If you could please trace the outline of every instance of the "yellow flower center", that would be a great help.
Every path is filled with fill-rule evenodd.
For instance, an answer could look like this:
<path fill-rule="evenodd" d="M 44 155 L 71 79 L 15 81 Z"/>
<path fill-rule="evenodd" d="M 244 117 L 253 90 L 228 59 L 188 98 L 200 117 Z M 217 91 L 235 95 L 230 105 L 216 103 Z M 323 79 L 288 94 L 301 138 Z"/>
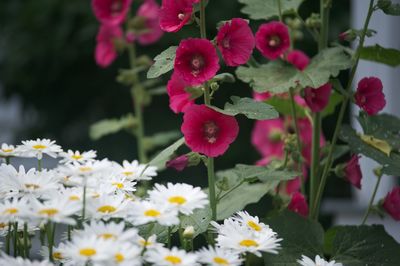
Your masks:
<path fill-rule="evenodd" d="M 96 210 L 99 212 L 104 213 L 111 213 L 116 211 L 116 208 L 110 205 L 105 205 L 100 207 Z"/>
<path fill-rule="evenodd" d="M 139 244 L 145 247 L 151 246 L 153 243 L 147 240 L 141 239 L 139 240 Z"/>
<path fill-rule="evenodd" d="M 115 256 L 115 261 L 118 263 L 122 262 L 126 259 L 125 258 L 121 253 L 117 253 Z"/>
<path fill-rule="evenodd" d="M 80 197 L 76 195 L 71 195 L 69 198 L 70 201 L 79 201 L 80 199 Z"/>
<path fill-rule="evenodd" d="M 114 239 L 114 241 L 117 237 L 113 234 L 108 233 L 103 233 L 105 234 L 102 234 L 98 237 L 105 239 L 105 240 Z"/>
<path fill-rule="evenodd" d="M 88 172 L 92 171 L 92 168 L 87 166 L 86 167 L 84 166 L 80 167 L 79 166 L 79 170 L 82 172 Z"/>
<path fill-rule="evenodd" d="M 186 199 L 184 197 L 178 196 L 173 196 L 175 197 L 170 197 L 168 200 L 169 202 L 174 204 L 181 205 L 185 203 L 186 203 Z"/>
<path fill-rule="evenodd" d="M 48 209 L 43 209 L 39 211 L 39 214 L 42 215 L 53 216 L 57 214 L 60 211 L 54 208 L 50 208 Z"/>
<path fill-rule="evenodd" d="M 100 196 L 100 194 L 95 192 L 94 194 L 93 192 L 92 198 L 99 198 Z"/>
<path fill-rule="evenodd" d="M 71 156 L 72 159 L 77 160 L 84 158 L 82 157 L 84 156 L 77 154 L 75 154 Z"/>
<path fill-rule="evenodd" d="M 79 250 L 80 255 L 87 257 L 89 257 L 93 256 L 97 253 L 95 249 L 91 248 L 84 248 Z"/>
<path fill-rule="evenodd" d="M 124 184 L 123 183 L 113 182 L 112 185 L 113 185 L 119 189 L 123 189 L 124 188 Z"/>
<path fill-rule="evenodd" d="M 3 152 L 8 153 L 12 152 L 14 150 L 12 149 L 2 149 Z"/>
<path fill-rule="evenodd" d="M 126 171 L 122 173 L 126 176 L 130 176 L 134 174 L 134 172 L 130 171 Z"/>
<path fill-rule="evenodd" d="M 25 184 L 25 188 L 28 189 L 30 189 L 35 190 L 40 188 L 40 186 L 36 184 L 31 184 L 27 183 L 29 184 Z"/>
<path fill-rule="evenodd" d="M 258 243 L 255 241 L 251 239 L 244 239 L 246 240 L 242 240 L 240 243 L 239 241 L 239 245 L 246 247 L 258 247 Z"/>
<path fill-rule="evenodd" d="M 135 201 L 135 197 L 133 195 L 125 194 L 125 199 L 133 201 Z"/>
<path fill-rule="evenodd" d="M 4 223 L 0 223 L 0 229 L 3 229 L 7 227 L 8 225 Z"/>
<path fill-rule="evenodd" d="M 42 150 L 48 147 L 42 144 L 38 144 L 33 146 L 32 147 L 37 150 Z"/>
<path fill-rule="evenodd" d="M 170 255 L 168 257 L 167 255 L 164 259 L 169 262 L 175 265 L 180 264 L 182 261 L 179 257 Z"/>
<path fill-rule="evenodd" d="M 14 208 L 9 208 L 7 209 L 2 213 L 7 214 L 12 214 L 10 215 L 15 214 L 16 214 L 20 211 L 18 209 Z"/>
<path fill-rule="evenodd" d="M 63 257 L 61 253 L 62 252 L 55 252 L 53 253 L 53 257 L 55 260 L 59 260 L 63 259 Z"/>
<path fill-rule="evenodd" d="M 229 265 L 229 263 L 226 259 L 219 257 L 214 257 L 213 261 L 218 264 L 221 265 Z"/>
<path fill-rule="evenodd" d="M 248 221 L 247 224 L 250 228 L 256 231 L 261 231 L 262 229 L 260 225 L 253 221 Z"/>
<path fill-rule="evenodd" d="M 144 215 L 150 217 L 158 217 L 162 214 L 160 212 L 154 209 L 150 209 L 146 211 L 145 211 Z"/>

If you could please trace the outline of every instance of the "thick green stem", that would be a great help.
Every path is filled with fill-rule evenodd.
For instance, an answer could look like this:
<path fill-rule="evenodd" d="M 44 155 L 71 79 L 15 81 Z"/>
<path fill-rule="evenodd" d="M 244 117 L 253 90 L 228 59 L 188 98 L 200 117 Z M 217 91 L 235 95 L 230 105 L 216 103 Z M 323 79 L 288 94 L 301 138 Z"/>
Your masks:
<path fill-rule="evenodd" d="M 14 247 L 13 245 L 14 253 L 14 257 L 18 256 L 18 222 L 15 222 L 14 225 L 14 237 L 13 241 Z"/>
<path fill-rule="evenodd" d="M 83 186 L 83 190 L 82 207 L 81 224 L 80 224 L 82 229 L 83 228 L 84 220 L 85 220 L 86 204 L 86 194 L 87 190 L 86 186 L 86 182 L 85 180 L 85 185 Z"/>
<path fill-rule="evenodd" d="M 5 157 L 5 162 L 8 166 L 10 163 L 10 157 Z"/>
<path fill-rule="evenodd" d="M 207 163 L 208 175 L 209 195 L 210 205 L 212 213 L 212 220 L 216 221 L 217 217 L 217 204 L 215 190 L 215 181 L 214 166 L 214 162 L 213 158 L 208 158 Z"/>
<path fill-rule="evenodd" d="M 320 152 L 320 144 L 321 122 L 321 114 L 318 112 L 313 114 L 313 122 L 312 145 L 312 153 L 310 171 L 310 205 L 315 201 L 317 190 L 319 183 L 319 174 Z M 310 211 L 310 217 L 312 217 L 312 213 Z"/>
<path fill-rule="evenodd" d="M 327 47 L 328 40 L 329 26 L 329 14 L 331 2 L 331 0 L 320 0 L 320 4 L 321 24 L 322 22 L 319 38 L 318 46 L 319 52 Z"/>
<path fill-rule="evenodd" d="M 8 224 L 8 231 L 6 237 L 6 254 L 10 255 L 10 250 L 12 234 L 12 224 L 10 221 Z"/>
<path fill-rule="evenodd" d="M 316 198 L 311 207 L 311 211 L 313 214 L 313 218 L 318 217 L 320 205 L 321 198 L 325 188 L 326 182 L 328 175 L 333 163 L 333 156 L 335 148 L 338 138 L 341 127 L 349 100 L 349 96 L 351 91 L 352 85 L 358 65 L 360 57 L 361 48 L 363 47 L 367 30 L 373 11 L 374 4 L 374 0 L 370 0 L 368 12 L 364 25 L 362 34 L 360 40 L 360 42 L 355 54 L 355 60 L 351 70 L 349 80 L 346 89 L 347 95 L 344 95 L 344 99 L 341 106 L 335 128 L 334 134 L 332 139 L 330 148 L 328 152 L 327 161 L 323 170 Z"/>
<path fill-rule="evenodd" d="M 24 258 L 29 258 L 29 249 L 30 251 L 28 241 L 29 237 L 28 232 L 28 225 L 25 221 L 24 225 L 23 238 L 23 244 L 25 252 L 24 256 L 26 257 Z"/>
<path fill-rule="evenodd" d="M 379 187 L 382 176 L 378 176 L 377 179 L 377 181 L 371 198 L 369 203 L 368 208 L 364 216 L 362 221 L 362 225 L 364 225 L 367 220 L 368 217 L 371 211 L 376 195 L 378 188 Z"/>
<path fill-rule="evenodd" d="M 281 3 L 281 0 L 276 0 L 277 2 L 278 9 L 279 19 L 282 23 L 283 20 L 282 11 Z"/>
<path fill-rule="evenodd" d="M 53 258 L 53 253 L 54 239 L 56 223 L 55 225 L 54 223 L 52 227 L 52 223 L 49 221 L 46 228 L 47 232 L 48 249 L 49 253 L 49 259 L 52 263 L 54 261 Z"/>
<path fill-rule="evenodd" d="M 205 0 L 201 0 L 200 3 L 200 30 L 201 38 L 207 39 L 206 27 L 205 6 Z"/>
<path fill-rule="evenodd" d="M 39 172 L 42 171 L 42 159 L 38 159 L 38 170 Z"/>
<path fill-rule="evenodd" d="M 245 260 L 245 266 L 251 266 L 251 253 L 246 253 Z"/>

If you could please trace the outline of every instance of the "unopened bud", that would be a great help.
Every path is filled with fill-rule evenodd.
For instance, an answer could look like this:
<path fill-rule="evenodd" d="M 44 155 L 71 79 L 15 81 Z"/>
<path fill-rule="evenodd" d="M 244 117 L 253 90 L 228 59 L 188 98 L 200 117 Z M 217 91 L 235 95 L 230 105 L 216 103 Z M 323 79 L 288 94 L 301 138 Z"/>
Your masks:
<path fill-rule="evenodd" d="M 195 231 L 193 226 L 189 226 L 185 228 L 183 233 L 183 237 L 189 239 L 193 239 L 193 238 Z"/>
<path fill-rule="evenodd" d="M 212 82 L 210 86 L 211 90 L 216 91 L 219 89 L 219 84 L 216 82 Z"/>

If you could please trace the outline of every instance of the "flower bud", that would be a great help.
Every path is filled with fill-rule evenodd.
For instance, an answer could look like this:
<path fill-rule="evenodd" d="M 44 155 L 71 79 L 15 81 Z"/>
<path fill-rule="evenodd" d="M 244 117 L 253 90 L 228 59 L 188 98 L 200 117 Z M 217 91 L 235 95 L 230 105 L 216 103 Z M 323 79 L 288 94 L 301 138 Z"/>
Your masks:
<path fill-rule="evenodd" d="M 169 168 L 173 168 L 177 171 L 181 171 L 187 167 L 188 165 L 189 159 L 187 155 L 186 154 L 181 156 L 180 156 L 168 161 L 167 160 L 166 167 Z"/>
<path fill-rule="evenodd" d="M 296 192 L 292 194 L 292 197 L 290 202 L 288 206 L 288 209 L 292 211 L 297 213 L 302 216 L 307 217 L 309 212 L 309 209 L 306 201 L 304 195 L 303 196 L 300 192 Z"/>
<path fill-rule="evenodd" d="M 398 186 L 388 193 L 383 202 L 382 206 L 385 210 L 394 220 L 399 221 L 400 221 L 400 186 Z"/>
<path fill-rule="evenodd" d="M 193 239 L 193 238 L 195 231 L 193 226 L 189 226 L 185 228 L 183 232 L 183 237 L 187 239 Z"/>

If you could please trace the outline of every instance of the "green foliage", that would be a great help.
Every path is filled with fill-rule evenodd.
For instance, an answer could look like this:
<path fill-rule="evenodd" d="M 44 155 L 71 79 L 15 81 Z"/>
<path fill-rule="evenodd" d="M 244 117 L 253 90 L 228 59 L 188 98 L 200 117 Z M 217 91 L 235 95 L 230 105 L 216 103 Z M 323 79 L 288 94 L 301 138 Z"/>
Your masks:
<path fill-rule="evenodd" d="M 235 173 L 241 180 L 251 180 L 255 178 L 263 182 L 282 181 L 286 181 L 291 180 L 300 175 L 300 173 L 298 172 L 286 170 L 279 170 L 261 166 L 250 165 L 238 164 L 231 171 Z"/>
<path fill-rule="evenodd" d="M 274 0 L 240 0 L 238 1 L 246 6 L 240 11 L 245 14 L 249 15 L 250 18 L 255 20 L 259 19 L 264 20 L 268 20 L 274 17 L 279 17 L 278 1 Z M 298 9 L 303 0 L 281 0 L 281 9 L 283 14 L 291 14 L 296 13 Z"/>
<path fill-rule="evenodd" d="M 136 121 L 135 117 L 131 114 L 127 114 L 129 115 L 124 116 L 119 119 L 107 119 L 99 121 L 94 124 L 90 127 L 89 135 L 92 140 L 97 140 L 107 135 L 113 134 L 125 129 L 133 129 L 136 125 Z"/>
<path fill-rule="evenodd" d="M 151 79 L 152 78 L 156 78 L 168 72 L 173 69 L 177 46 L 172 46 L 165 50 L 154 58 L 154 64 L 152 65 L 147 73 L 147 78 Z"/>
<path fill-rule="evenodd" d="M 372 61 L 388 65 L 394 67 L 400 65 L 400 50 L 389 48 L 385 48 L 377 44 L 374 46 L 368 46 L 364 47 L 361 49 L 360 58 L 365 60 Z"/>
<path fill-rule="evenodd" d="M 325 49 L 312 59 L 310 65 L 303 71 L 299 71 L 292 66 L 279 60 L 270 62 L 259 67 L 240 67 L 235 71 L 238 78 L 247 83 L 257 92 L 266 92 L 281 93 L 288 92 L 290 88 L 295 88 L 299 87 L 303 88 L 308 87 L 317 88 L 328 82 L 330 77 L 336 77 L 341 70 L 345 70 L 351 66 L 351 58 L 344 52 L 343 48 L 337 47 Z"/>
<path fill-rule="evenodd" d="M 177 139 L 181 137 L 181 133 L 178 131 L 167 131 L 169 132 L 164 132 L 158 133 L 150 137 L 145 137 L 144 142 L 145 148 L 148 152 L 158 147 L 166 145 Z"/>
<path fill-rule="evenodd" d="M 168 236 L 168 232 L 167 227 L 160 225 L 157 223 L 150 223 L 148 224 L 142 225 L 137 227 L 139 230 L 139 235 L 146 239 L 148 238 L 154 234 L 157 236 L 157 241 L 161 243 L 167 243 Z"/>
<path fill-rule="evenodd" d="M 195 237 L 204 232 L 208 230 L 209 224 L 211 221 L 211 209 L 207 206 L 206 208 L 200 209 L 195 210 L 192 215 L 188 216 L 184 216 L 181 220 L 181 226 L 184 228 L 189 226 L 193 226 L 194 228 L 194 233 L 193 237 Z"/>
<path fill-rule="evenodd" d="M 226 103 L 224 110 L 216 107 L 210 107 L 219 112 L 227 115 L 234 116 L 240 114 L 244 115 L 250 119 L 263 120 L 277 118 L 279 115 L 277 111 L 271 106 L 265 103 L 261 102 L 257 102 L 250 98 L 242 98 L 235 96 L 231 96 L 232 103 Z"/>
<path fill-rule="evenodd" d="M 165 165 L 166 163 L 178 148 L 182 146 L 185 142 L 184 138 L 182 137 L 171 145 L 162 151 L 155 157 L 149 162 L 149 165 L 155 166 L 159 169 L 157 170 L 161 170 L 165 169 Z"/>
<path fill-rule="evenodd" d="M 377 5 L 385 14 L 390 15 L 396 16 L 400 16 L 400 4 L 396 3 L 392 3 L 392 1 L 390 0 L 379 0 L 377 4 Z"/>

